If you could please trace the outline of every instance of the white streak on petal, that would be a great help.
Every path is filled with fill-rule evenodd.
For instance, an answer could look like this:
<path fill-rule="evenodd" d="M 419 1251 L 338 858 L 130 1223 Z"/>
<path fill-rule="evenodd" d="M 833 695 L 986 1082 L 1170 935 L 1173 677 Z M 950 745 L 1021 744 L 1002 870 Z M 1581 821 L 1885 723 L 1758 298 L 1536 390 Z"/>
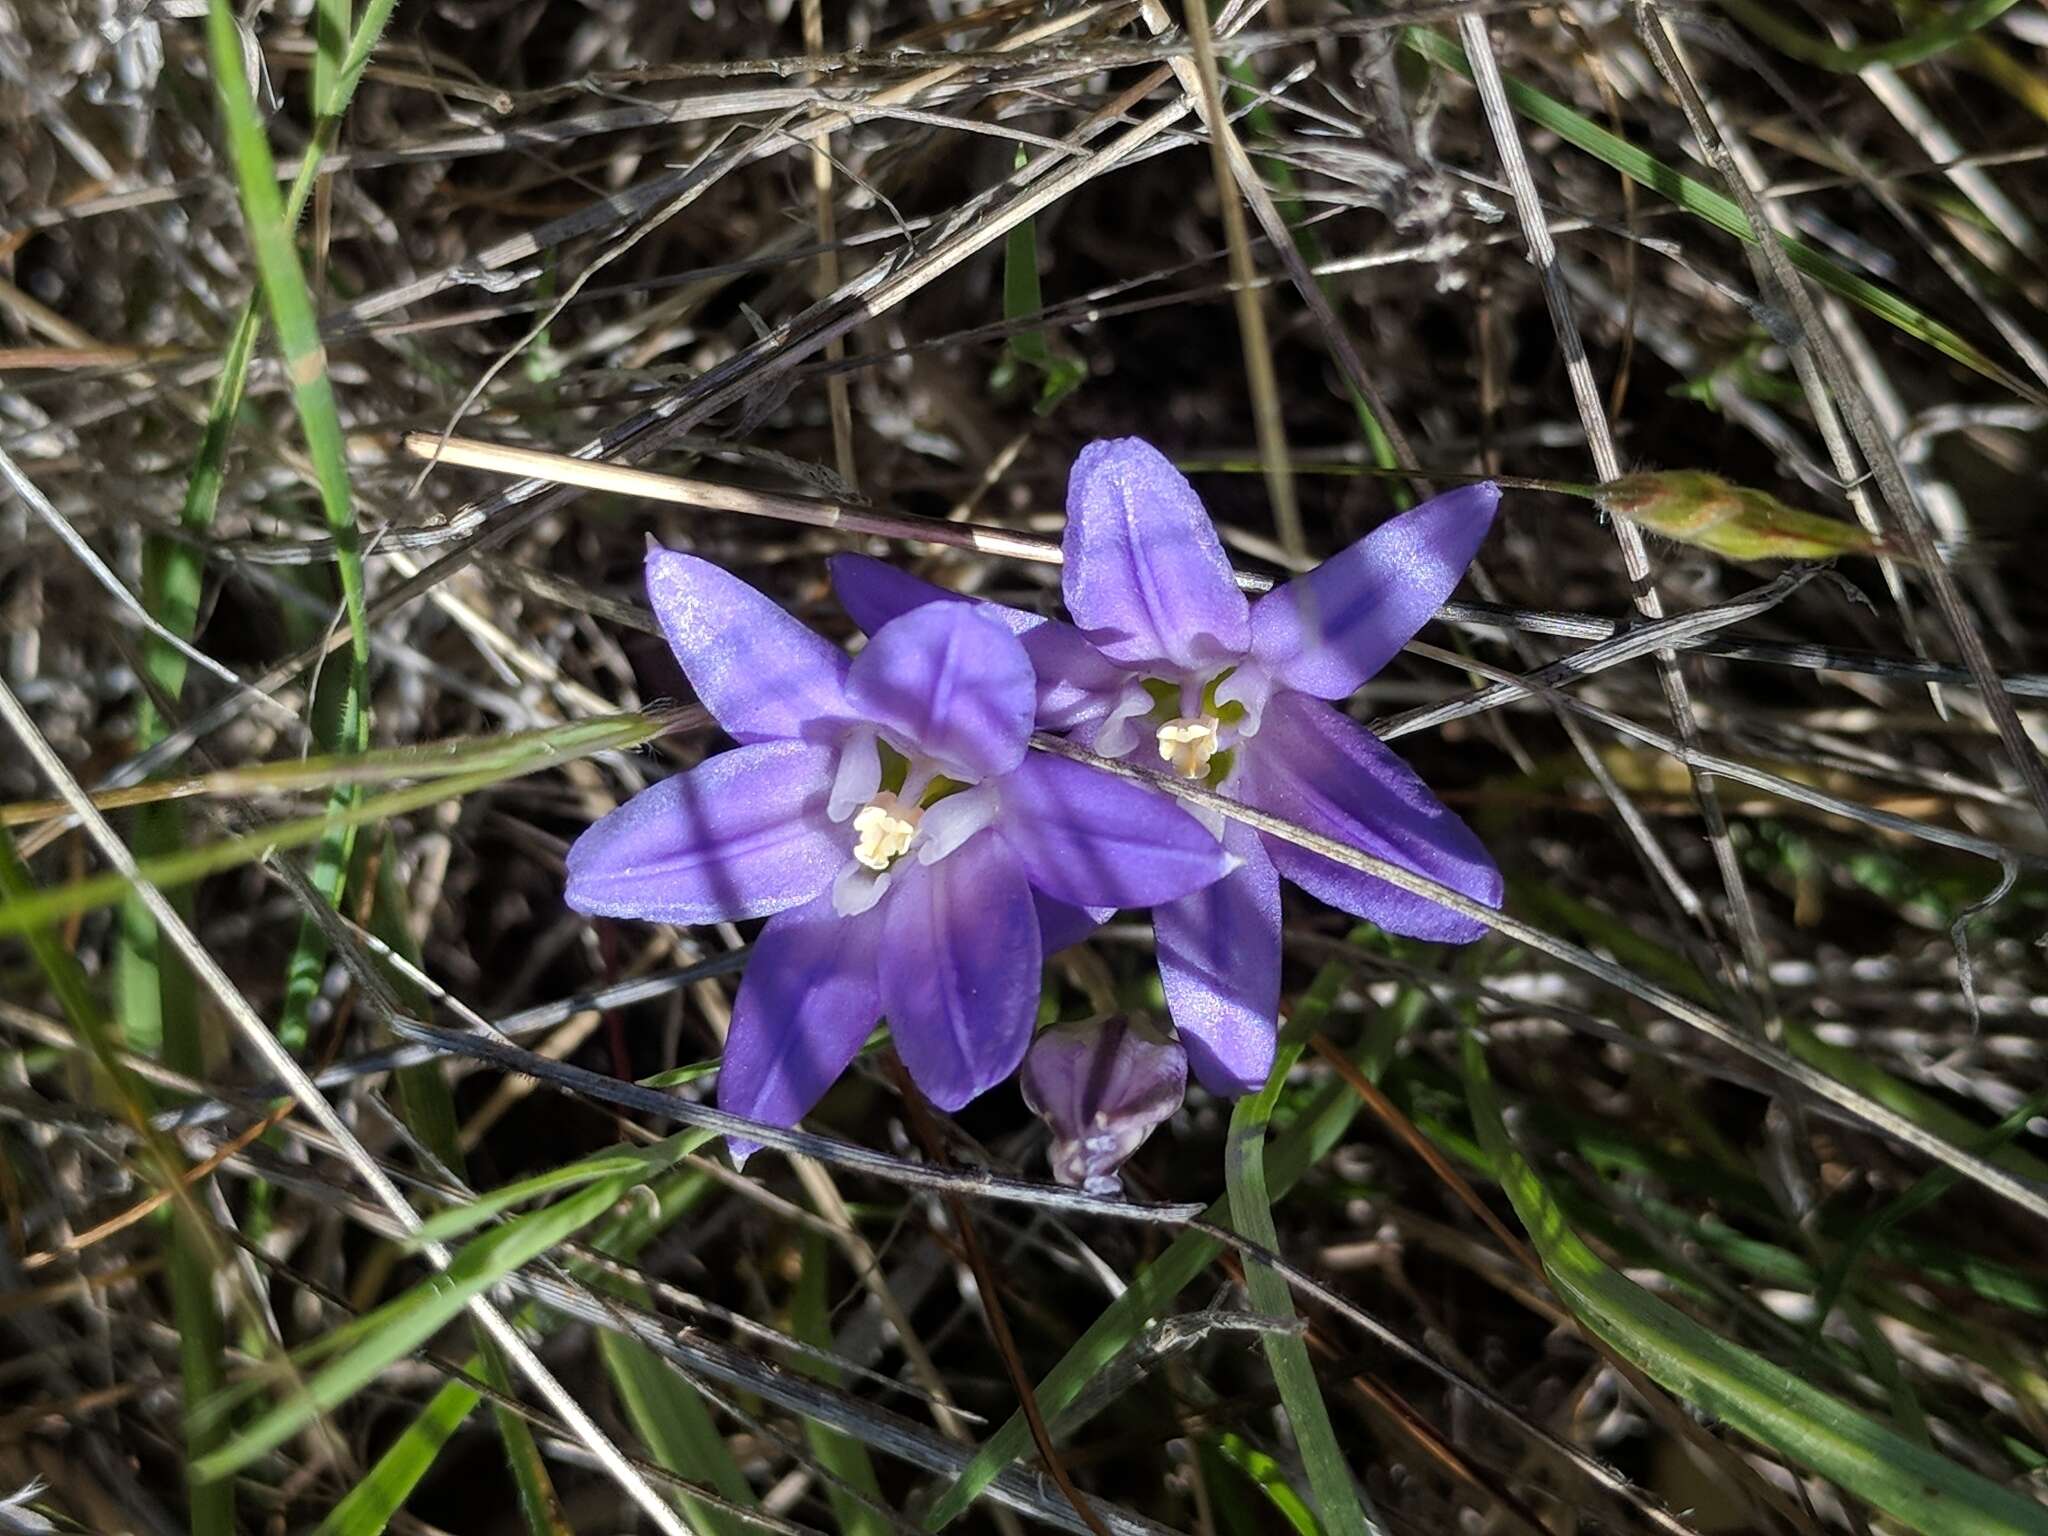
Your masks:
<path fill-rule="evenodd" d="M 873 908 L 886 893 L 893 879 L 890 872 L 875 872 L 850 859 L 836 878 L 832 890 L 832 906 L 841 917 L 857 916 Z"/>
<path fill-rule="evenodd" d="M 1241 664 L 1217 685 L 1214 696 L 1218 707 L 1236 702 L 1245 709 L 1245 715 L 1234 727 L 1234 738 L 1241 741 L 1256 736 L 1261 726 L 1263 713 L 1272 691 L 1272 680 L 1262 669 L 1247 661 Z"/>
<path fill-rule="evenodd" d="M 880 787 L 881 765 L 875 733 L 867 730 L 857 730 L 849 735 L 841 749 L 827 806 L 828 818 L 836 823 L 845 821 L 873 799 Z"/>
<path fill-rule="evenodd" d="M 983 785 L 946 797 L 925 811 L 914 847 L 920 864 L 932 864 L 959 847 L 975 834 L 993 822 L 1000 809 L 1000 794 L 994 785 Z"/>
<path fill-rule="evenodd" d="M 1228 818 L 1220 809 L 1212 805 L 1179 798 L 1176 802 L 1213 835 L 1218 841 L 1222 841 Z"/>
<path fill-rule="evenodd" d="M 1112 758 L 1122 757 L 1139 745 L 1140 733 L 1130 722 L 1150 714 L 1155 706 L 1154 700 L 1141 684 L 1133 683 L 1126 687 L 1115 705 L 1097 729 L 1092 745 L 1099 755 Z"/>

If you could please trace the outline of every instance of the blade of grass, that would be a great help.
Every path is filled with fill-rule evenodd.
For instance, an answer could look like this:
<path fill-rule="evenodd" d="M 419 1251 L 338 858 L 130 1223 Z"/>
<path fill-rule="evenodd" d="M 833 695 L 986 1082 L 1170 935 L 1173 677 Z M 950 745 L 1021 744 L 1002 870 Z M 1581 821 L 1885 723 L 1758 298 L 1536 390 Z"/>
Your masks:
<path fill-rule="evenodd" d="M 379 1536 L 430 1468 L 449 1439 L 482 1397 L 463 1381 L 452 1380 L 443 1387 L 367 1473 L 335 1506 L 312 1536 Z M 660 1180 L 654 1187 L 653 1213 L 637 1202 L 630 1211 L 611 1217 L 590 1246 L 611 1257 L 628 1261 L 690 1206 L 702 1185 L 700 1175 L 688 1173 Z M 518 1320 L 524 1328 L 544 1322 L 548 1314 L 530 1306 L 523 1309 Z M 474 1355 L 462 1366 L 466 1375 L 480 1376 L 483 1360 Z M 586 1266 L 571 1263 L 571 1272 L 582 1273 Z"/>
<path fill-rule="evenodd" d="M 200 1383 L 217 1389 L 223 1378 L 223 1328 L 212 1295 L 213 1275 L 223 1262 L 209 1220 L 186 1184 L 184 1161 L 172 1143 L 151 1127 L 149 1089 L 121 1061 L 79 963 L 48 926 L 26 931 L 27 945 L 71 1025 L 86 1043 L 116 1108 L 143 1138 L 144 1166 L 157 1186 L 171 1195 L 172 1248 L 170 1266 L 174 1315 L 180 1329 L 180 1377 L 188 1393 Z M 180 1415 L 185 1434 L 189 1517 L 194 1536 L 221 1536 L 234 1530 L 233 1490 L 219 1495 L 188 1471 L 198 1457 L 217 1448 L 222 1433 L 195 1411 L 200 1398 L 187 1395 Z M 0 896 L 10 908 L 33 896 L 35 887 L 26 867 L 18 860 L 11 835 L 0 828 Z"/>
<path fill-rule="evenodd" d="M 1753 0 L 1722 0 L 1726 9 L 1746 28 L 1788 56 L 1833 72 L 1855 73 L 1873 65 L 1906 66 L 1931 58 L 1978 32 L 2012 8 L 2017 0 L 1970 0 L 1896 39 L 1850 48 L 1841 47 L 1786 20 L 1783 13 Z"/>
<path fill-rule="evenodd" d="M 1043 417 L 1087 379 L 1087 368 L 1071 356 L 1054 350 L 1042 329 L 1029 327 L 1013 332 L 1005 346 L 1003 363 L 997 370 L 992 386 L 1000 391 L 1026 367 L 1040 376 L 1040 391 L 1033 411 Z M 1010 231 L 1005 243 L 1003 277 L 1003 314 L 1006 321 L 1015 322 L 1038 314 L 1043 309 L 1034 219 L 1026 218 Z M 1021 171 L 1028 161 L 1021 146 L 1015 156 L 1015 167 Z"/>
<path fill-rule="evenodd" d="M 1323 1529 L 1338 1536 L 1377 1536 L 1380 1526 L 1360 1485 L 1352 1478 L 1301 1335 L 1276 1329 L 1263 1334 L 1263 1346 L 1306 1471 Z M 1226 1189 L 1233 1222 L 1240 1232 L 1267 1249 L 1278 1250 L 1279 1241 L 1265 1169 L 1265 1138 L 1288 1074 L 1305 1048 L 1307 1030 L 1290 1026 L 1282 1040 L 1266 1084 L 1259 1093 L 1240 1099 L 1232 1115 L 1225 1154 Z M 1246 1288 L 1255 1311 L 1289 1321 L 1295 1317 L 1290 1286 L 1268 1266 L 1248 1259 L 1245 1264 Z"/>
<path fill-rule="evenodd" d="M 884 1498 L 871 1460 L 860 1443 L 809 1417 L 803 1421 L 806 1440 L 820 1465 L 840 1481 L 826 1482 L 826 1493 L 841 1536 L 888 1536 L 889 1527 L 873 1510 L 849 1494 L 842 1482 L 879 1505 Z M 791 1311 L 791 1333 L 802 1341 L 824 1349 L 833 1345 L 826 1295 L 832 1245 L 826 1233 L 807 1227 L 802 1234 L 803 1251 Z M 797 1370 L 831 1386 L 843 1385 L 843 1373 L 825 1361 L 800 1355 L 794 1363 Z"/>
<path fill-rule="evenodd" d="M 643 717 L 623 716 L 601 723 L 604 728 L 581 738 L 577 748 L 559 752 L 538 752 L 499 761 L 481 770 L 456 773 L 362 802 L 340 816 L 327 813 L 287 820 L 253 832 L 169 855 L 138 865 L 142 875 L 156 885 L 178 885 L 262 858 L 269 852 L 303 847 L 328 835 L 338 823 L 351 829 L 559 765 L 575 757 L 629 747 L 660 733 L 660 727 Z M 120 899 L 129 885 L 119 874 L 104 874 L 38 893 L 0 909 L 0 934 L 18 933 Z"/>
<path fill-rule="evenodd" d="M 258 1416 L 223 1447 L 193 1465 L 193 1476 L 203 1479 L 225 1478 L 304 1429 L 315 1417 L 332 1411 L 398 1360 L 415 1351 L 457 1315 L 472 1297 L 483 1294 L 507 1275 L 586 1228 L 642 1180 L 672 1163 L 692 1139 L 686 1134 L 644 1150 L 639 1170 L 609 1177 L 552 1206 L 514 1220 L 471 1241 L 451 1257 L 445 1270 L 369 1314 L 353 1331 L 349 1348 L 313 1375 L 304 1386 Z M 710 1139 L 698 1132 L 696 1142 Z"/>
<path fill-rule="evenodd" d="M 1910 1441 L 1750 1350 L 1730 1343 L 1607 1265 L 1571 1228 L 1556 1200 L 1507 1135 L 1478 1031 L 1466 1029 L 1462 1056 L 1468 1099 L 1478 1134 L 1526 1231 L 1536 1246 L 1553 1289 L 1582 1324 L 1677 1397 L 1794 1464 L 1809 1469 L 1925 1536 L 2040 1536 L 2048 1531 L 2048 1509 Z"/>
<path fill-rule="evenodd" d="M 599 1351 L 620 1403 L 654 1460 L 668 1471 L 712 1489 L 729 1502 L 749 1509 L 758 1502 L 697 1389 L 635 1339 L 607 1330 L 598 1334 Z M 752 1528 L 727 1512 L 680 1494 L 677 1505 L 700 1536 L 742 1536 Z"/>
<path fill-rule="evenodd" d="M 493 1419 L 513 1477 L 521 1512 L 531 1536 L 572 1536 L 530 1424 L 496 1397 L 492 1402 Z M 459 1179 L 467 1176 L 455 1104 L 447 1079 L 429 1063 L 402 1068 L 396 1073 L 402 1117 L 423 1146 Z M 387 829 L 369 883 L 375 892 L 371 932 L 417 973 L 422 958 L 413 934 L 405 894 L 397 879 L 396 845 Z M 471 1321 L 482 1379 L 502 1398 L 512 1397 L 514 1380 L 504 1354 L 486 1332 Z M 417 1015 L 431 1012 L 431 1001 L 406 972 L 392 966 L 387 977 L 402 1005 Z"/>
<path fill-rule="evenodd" d="M 1175 1296 L 1223 1252 L 1222 1242 L 1193 1232 L 1180 1235 L 1160 1256 L 1138 1272 L 1122 1295 L 1102 1312 L 1035 1389 L 1039 1406 L 1058 1434 L 1061 1417 L 1091 1381 L 1139 1337 L 1147 1323 L 1164 1312 Z M 1338 1142 L 1360 1107 L 1349 1087 L 1334 1085 L 1322 1092 L 1282 1136 L 1271 1159 L 1269 1194 L 1279 1199 Z M 960 1477 L 938 1497 L 925 1521 L 927 1530 L 939 1530 L 963 1513 L 1001 1470 L 1031 1450 L 1030 1430 L 1021 1413 L 1015 1414 L 984 1442 Z M 1326 1015 L 1350 968 L 1336 965 L 1325 968 L 1296 1007 L 1293 1023 L 1304 1030 Z M 1371 1076 L 1382 1064 L 1375 1041 L 1361 1048 L 1359 1067 Z M 1227 1220 L 1228 1202 L 1219 1198 L 1204 1214 L 1205 1221 Z"/>
<path fill-rule="evenodd" d="M 104 811 L 198 796 L 247 796 L 431 778 L 526 763 L 539 754 L 559 763 L 595 752 L 626 750 L 702 719 L 701 711 L 691 710 L 670 715 L 633 713 L 588 717 L 563 724 L 501 735 L 453 738 L 352 754 L 321 754 L 285 761 L 242 765 L 209 773 L 149 782 L 93 795 L 93 803 Z M 63 802 L 46 800 L 0 805 L 0 825 L 13 826 L 53 820 L 67 813 Z"/>
<path fill-rule="evenodd" d="M 1668 198 L 1682 210 L 1747 243 L 1757 238 L 1739 204 L 1596 124 L 1566 104 L 1514 78 L 1503 81 L 1515 111 L 1645 187 Z M 1967 339 L 1883 286 L 1852 274 L 1816 248 L 1789 237 L 1778 237 L 1793 265 L 1826 288 L 2026 400 L 2044 404 L 2040 392 L 1992 360 Z M 1433 64 L 1471 79 L 1471 68 L 1464 50 L 1447 38 L 1425 28 L 1411 27 L 1402 30 L 1403 45 Z"/>
<path fill-rule="evenodd" d="M 1298 1536 L 1321 1536 L 1322 1530 L 1313 1513 L 1295 1490 L 1278 1461 L 1251 1445 L 1240 1435 L 1232 1432 L 1217 1437 L 1214 1443 L 1221 1459 L 1266 1499 L 1277 1516 Z M 1249 1529 L 1262 1528 L 1253 1523 Z"/>

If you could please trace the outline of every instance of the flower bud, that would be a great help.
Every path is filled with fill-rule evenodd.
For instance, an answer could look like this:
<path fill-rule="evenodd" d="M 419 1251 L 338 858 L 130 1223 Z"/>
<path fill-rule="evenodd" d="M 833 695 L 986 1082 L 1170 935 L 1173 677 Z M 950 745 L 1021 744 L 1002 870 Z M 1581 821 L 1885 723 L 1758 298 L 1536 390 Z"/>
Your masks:
<path fill-rule="evenodd" d="M 1179 1041 L 1160 1032 L 1142 1015 L 1051 1026 L 1038 1034 L 1025 1058 L 1019 1078 L 1026 1103 L 1052 1130 L 1048 1159 L 1056 1179 L 1095 1194 L 1116 1194 L 1121 1187 L 1117 1172 L 1156 1127 L 1178 1110 L 1185 1094 L 1187 1063 Z"/>
<path fill-rule="evenodd" d="M 1888 541 L 1850 522 L 1790 507 L 1764 491 L 1735 484 L 1703 470 L 1681 470 L 1630 474 L 1600 485 L 1595 499 L 1603 511 L 1664 536 L 1742 562 L 1776 559 L 1825 559 L 1845 555 L 1902 556 Z"/>

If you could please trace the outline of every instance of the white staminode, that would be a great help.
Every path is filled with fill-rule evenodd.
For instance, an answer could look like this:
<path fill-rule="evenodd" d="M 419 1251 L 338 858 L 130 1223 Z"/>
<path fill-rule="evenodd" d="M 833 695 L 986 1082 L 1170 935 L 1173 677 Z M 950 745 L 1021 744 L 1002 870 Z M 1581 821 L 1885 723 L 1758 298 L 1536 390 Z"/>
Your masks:
<path fill-rule="evenodd" d="M 1160 726 L 1155 734 L 1159 756 L 1181 776 L 1192 780 L 1206 777 L 1219 744 L 1219 719 L 1214 715 L 1203 714 L 1195 717 L 1177 717 Z"/>
<path fill-rule="evenodd" d="M 916 805 L 902 806 L 893 792 L 880 791 L 853 817 L 853 828 L 858 836 L 853 856 L 858 863 L 877 872 L 885 870 L 909 849 L 924 813 Z"/>

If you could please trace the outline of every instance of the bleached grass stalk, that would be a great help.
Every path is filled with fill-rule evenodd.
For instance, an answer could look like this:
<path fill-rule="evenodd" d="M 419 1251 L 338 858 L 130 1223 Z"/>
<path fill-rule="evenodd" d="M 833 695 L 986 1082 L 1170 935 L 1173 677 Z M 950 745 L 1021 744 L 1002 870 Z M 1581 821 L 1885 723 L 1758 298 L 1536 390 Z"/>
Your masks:
<path fill-rule="evenodd" d="M 282 1083 L 333 1141 L 357 1176 L 406 1233 L 417 1231 L 421 1219 L 293 1057 L 254 1010 L 163 893 L 137 874 L 133 856 L 46 740 L 6 683 L 0 680 L 0 715 L 47 781 L 69 805 L 106 862 L 130 881 L 164 936 L 177 948 L 202 986 L 213 995 L 245 1047 Z M 665 1536 L 691 1536 L 671 1505 L 650 1486 L 486 1296 L 469 1300 L 468 1310 L 610 1476 Z M 421 1250 L 437 1268 L 446 1268 L 452 1254 L 443 1244 L 423 1244 Z"/>
<path fill-rule="evenodd" d="M 1567 377 L 1600 483 L 1619 479 L 1622 471 L 1603 401 L 1595 381 L 1546 220 L 1492 48 L 1485 18 L 1468 12 L 1459 23 L 1474 82 L 1528 245 L 1528 258 L 1537 275 L 1565 363 Z M 1711 773 L 1701 773 L 1687 764 L 1728 904 L 1748 983 L 1768 1009 L 1767 961 L 1755 913 Z M 1642 531 L 1623 518 L 1610 523 L 1638 613 L 1653 624 L 1665 617 Z M 1697 724 L 1688 686 L 1674 650 L 1662 647 L 1655 654 L 1658 676 L 1676 733 L 1689 750 L 1697 747 Z"/>
<path fill-rule="evenodd" d="M 1156 788 L 1434 902 L 1636 998 L 1683 1025 L 1765 1067 L 1785 1081 L 1843 1109 L 1865 1125 L 1949 1167 L 2043 1221 L 2048 1221 L 2048 1189 L 1997 1167 L 1930 1132 L 1893 1109 L 1794 1058 L 1781 1049 L 1666 988 L 1506 912 L 1486 908 L 1451 888 L 1397 864 L 1182 780 L 1095 755 L 1074 743 L 1042 734 L 1032 740 L 1035 747 Z"/>

